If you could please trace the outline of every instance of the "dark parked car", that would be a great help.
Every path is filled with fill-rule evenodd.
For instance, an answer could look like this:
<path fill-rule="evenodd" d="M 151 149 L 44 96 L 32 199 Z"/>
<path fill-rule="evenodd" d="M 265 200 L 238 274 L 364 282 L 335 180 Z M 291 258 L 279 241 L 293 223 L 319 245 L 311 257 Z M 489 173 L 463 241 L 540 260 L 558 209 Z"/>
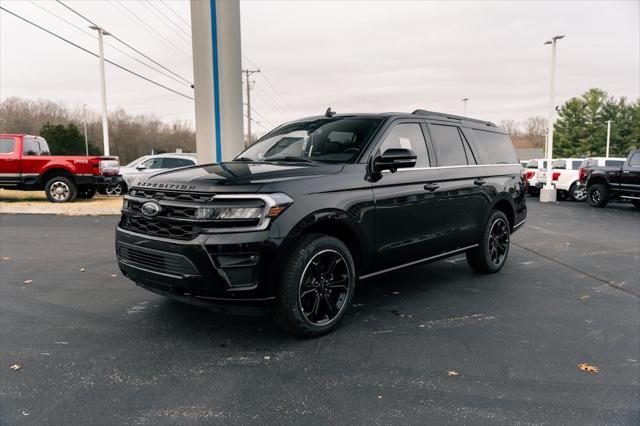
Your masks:
<path fill-rule="evenodd" d="M 631 201 L 635 207 L 640 208 L 640 150 L 635 150 L 630 152 L 626 160 L 623 164 L 615 166 L 590 168 L 586 166 L 580 169 L 580 179 L 586 182 L 587 192 L 587 200 L 594 207 L 605 207 L 610 199 L 627 199 Z"/>
<path fill-rule="evenodd" d="M 525 182 L 509 136 L 493 123 L 420 110 L 411 114 L 399 113 L 336 115 L 332 113 L 283 124 L 249 147 L 232 162 L 196 166 L 157 174 L 137 181 L 126 196 L 115 242 L 119 265 L 124 275 L 150 291 L 184 302 L 225 310 L 257 307 L 270 307 L 278 324 L 287 331 L 304 336 L 316 336 L 332 330 L 347 311 L 358 282 L 402 268 L 465 253 L 470 267 L 481 273 L 499 272 L 507 260 L 511 233 L 523 225 L 526 217 Z"/>

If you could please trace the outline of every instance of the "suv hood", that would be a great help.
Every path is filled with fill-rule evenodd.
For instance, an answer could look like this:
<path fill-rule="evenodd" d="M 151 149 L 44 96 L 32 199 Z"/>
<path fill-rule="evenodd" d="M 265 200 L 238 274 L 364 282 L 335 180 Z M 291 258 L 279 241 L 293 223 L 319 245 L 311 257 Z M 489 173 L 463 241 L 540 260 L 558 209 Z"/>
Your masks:
<path fill-rule="evenodd" d="M 256 191 L 265 184 L 270 183 L 307 178 L 324 175 L 340 173 L 344 166 L 340 164 L 263 162 L 244 162 L 237 161 L 196 166 L 162 172 L 136 180 L 134 186 L 140 187 L 172 189 L 180 189 L 192 191 L 204 191 L 211 190 L 215 186 L 217 191 Z"/>

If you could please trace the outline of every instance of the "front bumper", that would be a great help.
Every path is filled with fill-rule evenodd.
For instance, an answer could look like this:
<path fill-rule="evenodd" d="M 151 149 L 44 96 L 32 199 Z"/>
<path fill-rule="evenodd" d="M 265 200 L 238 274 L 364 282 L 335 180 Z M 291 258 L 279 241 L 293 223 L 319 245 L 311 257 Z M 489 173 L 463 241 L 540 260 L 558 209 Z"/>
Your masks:
<path fill-rule="evenodd" d="M 189 241 L 174 240 L 135 233 L 118 227 L 116 231 L 116 250 L 119 268 L 124 275 L 146 289 L 183 302 L 207 306 L 214 309 L 226 311 L 240 310 L 245 312 L 244 307 L 266 307 L 274 300 L 270 277 L 279 241 L 270 238 L 269 231 L 219 234 L 202 234 Z"/>
<path fill-rule="evenodd" d="M 76 182 L 80 185 L 89 185 L 100 188 L 114 186 L 119 185 L 122 181 L 122 177 L 118 175 L 111 176 L 93 175 L 88 175 L 86 176 L 76 176 Z"/>

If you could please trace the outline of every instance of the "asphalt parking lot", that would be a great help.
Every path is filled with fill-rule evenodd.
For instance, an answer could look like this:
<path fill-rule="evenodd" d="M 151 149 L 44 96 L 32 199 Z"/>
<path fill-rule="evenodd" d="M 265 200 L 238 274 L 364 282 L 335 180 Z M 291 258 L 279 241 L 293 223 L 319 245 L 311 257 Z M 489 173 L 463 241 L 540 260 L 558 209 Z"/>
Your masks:
<path fill-rule="evenodd" d="M 311 340 L 295 339 L 279 331 L 268 317 L 223 316 L 203 309 L 170 302 L 136 287 L 120 275 L 113 255 L 115 216 L 75 217 L 36 215 L 0 215 L 0 347 L 0 423 L 5 424 L 301 424 L 638 424 L 640 420 L 640 212 L 628 204 L 613 204 L 603 210 L 572 202 L 543 205 L 530 198 L 528 224 L 514 235 L 509 262 L 500 274 L 489 276 L 473 274 L 462 257 L 406 270 L 364 283 L 357 291 L 355 304 L 340 328 L 328 336 Z M 583 362 L 600 368 L 598 373 L 589 373 L 577 368 Z"/>

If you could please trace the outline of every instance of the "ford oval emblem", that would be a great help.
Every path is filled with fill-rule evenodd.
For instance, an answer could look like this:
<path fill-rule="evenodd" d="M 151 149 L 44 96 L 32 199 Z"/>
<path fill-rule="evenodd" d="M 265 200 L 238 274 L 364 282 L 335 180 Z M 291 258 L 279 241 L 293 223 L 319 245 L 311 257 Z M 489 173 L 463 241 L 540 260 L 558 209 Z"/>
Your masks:
<path fill-rule="evenodd" d="M 141 207 L 142 214 L 146 217 L 151 218 L 152 218 L 156 216 L 160 213 L 161 209 L 161 207 L 158 203 L 154 202 L 145 202 Z"/>

